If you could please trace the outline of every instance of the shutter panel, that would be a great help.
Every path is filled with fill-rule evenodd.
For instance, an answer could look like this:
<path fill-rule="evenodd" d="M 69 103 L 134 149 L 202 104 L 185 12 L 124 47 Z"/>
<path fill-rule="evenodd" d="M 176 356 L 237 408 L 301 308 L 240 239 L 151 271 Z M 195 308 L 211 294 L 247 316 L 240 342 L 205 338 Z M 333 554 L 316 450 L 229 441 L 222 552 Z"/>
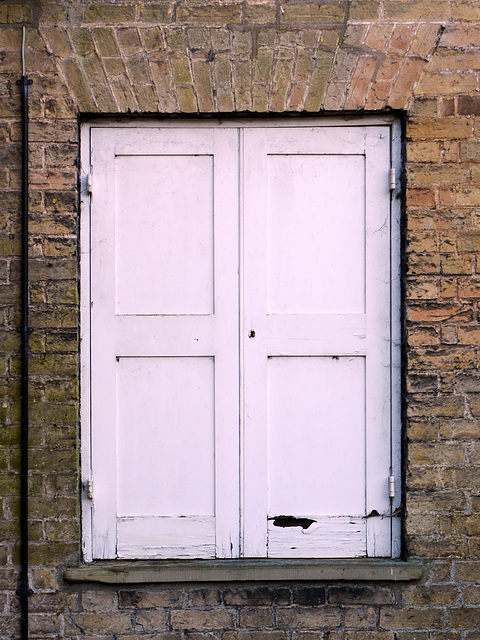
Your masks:
<path fill-rule="evenodd" d="M 237 200 L 230 195 L 237 192 L 237 131 L 227 130 L 97 128 L 92 131 L 94 186 L 92 205 L 92 401 L 94 496 L 93 516 L 94 558 L 127 557 L 223 557 L 238 554 L 238 471 L 238 431 L 238 294 L 236 289 L 238 260 Z"/>
<path fill-rule="evenodd" d="M 390 148 L 388 127 L 244 129 L 244 332 L 244 368 L 242 382 L 244 393 L 244 540 L 246 556 L 295 557 L 319 557 L 389 555 L 390 525 L 387 481 L 390 465 L 390 222 L 388 172 Z M 366 518 L 372 512 L 388 516 Z M 369 533 L 374 530 L 377 543 Z"/>
<path fill-rule="evenodd" d="M 357 557 L 398 555 L 398 521 L 390 515 L 400 500 L 389 501 L 388 476 L 398 472 L 398 433 L 392 446 L 391 429 L 399 410 L 399 287 L 390 285 L 398 275 L 398 221 L 391 222 L 389 179 L 392 126 L 245 126 L 231 126 L 93 127 L 90 131 L 93 189 L 90 211 L 91 247 L 90 361 L 91 447 L 94 499 L 91 507 L 93 558 Z"/>

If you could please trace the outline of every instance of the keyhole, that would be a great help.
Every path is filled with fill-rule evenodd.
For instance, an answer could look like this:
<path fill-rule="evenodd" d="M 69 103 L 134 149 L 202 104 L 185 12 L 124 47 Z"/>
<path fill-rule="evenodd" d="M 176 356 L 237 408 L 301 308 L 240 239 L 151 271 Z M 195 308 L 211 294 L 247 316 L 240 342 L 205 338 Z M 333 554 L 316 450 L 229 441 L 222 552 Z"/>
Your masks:
<path fill-rule="evenodd" d="M 255 332 L 254 330 L 250 330 L 248 334 L 249 339 L 250 338 L 254 338 L 255 336 Z"/>

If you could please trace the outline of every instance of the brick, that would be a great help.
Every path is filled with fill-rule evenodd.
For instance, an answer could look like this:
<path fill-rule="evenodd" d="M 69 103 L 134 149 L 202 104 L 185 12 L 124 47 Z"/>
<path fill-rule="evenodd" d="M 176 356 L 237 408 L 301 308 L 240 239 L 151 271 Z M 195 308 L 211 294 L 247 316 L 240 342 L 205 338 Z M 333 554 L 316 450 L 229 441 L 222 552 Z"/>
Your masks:
<path fill-rule="evenodd" d="M 407 314 L 408 319 L 414 322 L 427 322 L 468 320 L 472 318 L 472 310 L 468 305 L 464 304 L 453 305 L 453 304 L 432 304 L 427 307 L 412 304 L 408 305 Z"/>
<path fill-rule="evenodd" d="M 69 58 L 63 58 L 60 63 L 76 98 L 76 100 L 81 110 L 95 112 L 96 108 L 95 102 L 93 96 L 89 87 L 89 83 L 77 61 Z"/>
<path fill-rule="evenodd" d="M 476 25 L 470 25 L 466 23 L 454 23 L 446 26 L 445 29 L 440 40 L 440 47 L 473 47 L 480 46 L 480 34 Z"/>
<path fill-rule="evenodd" d="M 32 8 L 27 4 L 23 4 L 18 3 L 14 4 L 7 5 L 7 19 L 8 23 L 26 23 L 31 22 L 32 18 Z"/>
<path fill-rule="evenodd" d="M 195 89 L 196 94 L 199 107 L 199 111 L 210 112 L 214 110 L 214 107 L 212 89 L 208 64 L 203 62 L 194 62 L 192 65 Z"/>
<path fill-rule="evenodd" d="M 345 16 L 345 7 L 341 4 L 333 4 L 322 3 L 318 4 L 292 5 L 285 5 L 281 18 L 282 23 L 307 23 L 310 27 L 312 24 L 325 22 L 329 23 L 334 22 L 342 22 Z"/>
<path fill-rule="evenodd" d="M 41 590 L 45 591 L 47 590 L 54 591 L 57 587 L 55 570 L 49 568 L 37 567 L 32 568 L 32 588 Z"/>
<path fill-rule="evenodd" d="M 480 9 L 476 3 L 469 0 L 452 0 L 451 5 L 452 17 L 457 20 L 465 20 L 469 21 L 480 20 Z"/>
<path fill-rule="evenodd" d="M 191 87 L 177 87 L 176 91 L 178 103 L 181 111 L 188 113 L 193 113 L 197 112 L 197 104 L 195 95 Z"/>
<path fill-rule="evenodd" d="M 176 14 L 176 20 L 177 24 L 182 23 L 203 26 L 222 26 L 229 23 L 238 23 L 241 19 L 241 7 L 234 5 L 229 6 L 227 5 L 206 6 L 190 4 L 178 7 Z"/>
<path fill-rule="evenodd" d="M 72 620 L 71 627 L 73 633 L 78 633 L 78 630 L 85 634 L 113 634 L 124 633 L 128 631 L 132 628 L 132 623 L 130 614 L 122 612 L 118 612 L 114 615 L 102 613 L 81 612 L 76 614 Z"/>
<path fill-rule="evenodd" d="M 410 493 L 408 500 L 408 509 L 414 512 L 426 513 L 433 512 L 438 514 L 444 512 L 451 512 L 465 509 L 466 502 L 465 493 L 458 490 L 438 490 L 427 493 Z"/>
<path fill-rule="evenodd" d="M 448 18 L 448 3 L 444 0 L 429 0 L 427 5 L 421 0 L 411 0 L 407 2 L 400 0 L 386 0 L 385 5 L 385 16 L 390 19 L 419 20 L 417 19 L 426 20 L 431 19 L 440 20 L 444 20 Z"/>
<path fill-rule="evenodd" d="M 119 60 L 118 63 L 121 70 L 125 75 L 117 78 L 111 78 L 110 83 L 115 99 L 120 111 L 129 111 L 133 112 L 138 111 L 139 107 L 130 83 L 126 75 L 123 62 Z M 107 73 L 109 73 L 109 69 L 107 65 Z"/>
<path fill-rule="evenodd" d="M 123 28 L 116 29 L 115 33 L 120 46 L 120 49 L 124 56 L 128 57 L 136 55 L 142 55 L 144 51 L 142 43 L 137 29 L 125 27 Z M 131 77 L 137 80 L 135 76 Z"/>
<path fill-rule="evenodd" d="M 143 22 L 150 22 L 156 24 L 163 24 L 171 22 L 172 14 L 171 8 L 168 3 L 161 4 L 157 3 L 158 4 L 150 5 L 140 6 L 140 20 Z"/>
<path fill-rule="evenodd" d="M 453 628 L 465 628 L 480 627 L 480 608 L 452 608 L 451 611 L 451 624 Z"/>
<path fill-rule="evenodd" d="M 259 3 L 258 4 L 249 2 L 245 8 L 245 20 L 247 24 L 271 24 L 275 23 L 276 17 L 276 7 L 273 5 L 267 5 Z"/>
<path fill-rule="evenodd" d="M 115 24 L 127 22 L 134 22 L 136 19 L 136 7 L 133 5 L 92 4 L 85 10 L 84 19 L 85 23 L 98 23 Z"/>
<path fill-rule="evenodd" d="M 187 598 L 188 606 L 195 607 L 215 606 L 221 604 L 221 592 L 216 588 L 210 588 L 206 587 L 204 588 L 192 588 L 188 590 Z"/>
<path fill-rule="evenodd" d="M 121 54 L 115 37 L 114 30 L 111 28 L 105 27 L 91 28 L 91 33 L 97 49 L 100 55 L 104 57 L 117 57 Z"/>
<path fill-rule="evenodd" d="M 459 252 L 468 252 L 473 253 L 480 251 L 480 232 L 473 232 L 469 233 L 458 233 L 457 246 Z"/>
<path fill-rule="evenodd" d="M 434 300 L 438 298 L 439 294 L 439 282 L 436 280 L 410 280 L 407 284 L 407 289 L 406 294 L 407 298 L 415 300 L 416 299 L 423 299 L 427 300 L 432 299 Z"/>
<path fill-rule="evenodd" d="M 292 600 L 293 604 L 305 606 L 316 606 L 324 604 L 326 600 L 325 589 L 324 587 L 310 586 L 301 586 L 293 589 L 292 596 Z"/>
<path fill-rule="evenodd" d="M 63 615 L 60 614 L 56 615 L 55 614 L 45 615 L 34 614 L 29 616 L 29 631 L 33 636 L 52 635 L 59 635 L 63 627 Z"/>
<path fill-rule="evenodd" d="M 442 27 L 437 24 L 420 24 L 411 44 L 409 51 L 410 55 L 420 56 L 422 58 L 427 58 L 432 52 L 436 44 L 438 38 L 442 32 Z"/>
<path fill-rule="evenodd" d="M 281 605 L 290 604 L 290 589 L 283 587 L 274 587 L 259 586 L 255 587 L 229 588 L 223 590 L 223 598 L 226 605 L 268 606 L 275 605 Z"/>
<path fill-rule="evenodd" d="M 478 605 L 480 604 L 480 586 L 478 585 L 464 587 L 463 592 L 463 599 L 465 604 L 467 605 L 471 604 Z"/>
<path fill-rule="evenodd" d="M 468 369 L 473 368 L 474 362 L 474 355 L 473 350 L 465 347 L 445 346 L 441 348 L 418 348 L 409 352 L 408 357 L 409 366 L 416 369 L 435 369 L 440 368 L 444 370 L 453 370 L 464 367 Z M 449 407 L 453 412 L 456 406 L 460 411 L 460 398 L 456 397 L 443 397 L 441 398 L 431 398 L 429 409 L 433 411 L 436 405 L 438 410 L 448 410 Z M 443 415 L 453 415 L 450 412 Z"/>
<path fill-rule="evenodd" d="M 409 490 L 422 489 L 432 490 L 438 487 L 438 473 L 437 469 L 431 468 L 411 467 L 407 476 L 407 480 L 406 484 Z M 425 535 L 438 533 L 438 525 L 437 518 L 433 516 L 428 517 L 423 514 L 419 517 L 414 514 L 409 514 L 407 520 L 408 531 L 410 535 Z M 420 523 L 422 518 L 426 518 L 424 524 Z"/>
<path fill-rule="evenodd" d="M 183 636 L 181 632 L 162 632 L 156 631 L 152 633 L 146 633 L 142 631 L 141 634 L 133 634 L 135 635 L 127 634 L 126 635 L 120 634 L 115 634 L 115 640 L 135 640 L 139 639 L 144 640 L 183 640 Z M 216 640 L 211 634 L 193 634 L 193 633 L 188 636 L 190 640 Z M 88 640 L 99 640 L 99 636 L 91 637 L 89 635 Z M 110 637 L 106 638 L 102 637 L 101 640 L 110 640 Z"/>
<path fill-rule="evenodd" d="M 412 141 L 407 144 L 406 149 L 408 162 L 422 162 L 424 163 L 429 162 L 438 163 L 440 159 L 440 147 L 438 142 L 434 141 Z"/>
<path fill-rule="evenodd" d="M 459 298 L 480 298 L 480 278 L 469 277 L 471 278 L 460 278 L 458 282 L 459 285 L 458 290 L 458 294 Z"/>
<path fill-rule="evenodd" d="M 179 110 L 175 99 L 173 87 L 173 78 L 170 66 L 168 62 L 161 60 L 157 60 L 155 61 L 150 61 L 150 70 L 156 91 L 156 95 L 159 105 L 159 111 L 168 112 L 175 112 Z"/>
<path fill-rule="evenodd" d="M 165 55 L 165 42 L 163 30 L 156 26 L 151 27 L 143 27 L 139 29 L 140 40 L 142 44 L 142 48 L 148 55 L 148 60 L 152 61 L 156 59 L 158 55 Z"/>
<path fill-rule="evenodd" d="M 241 608 L 239 615 L 239 626 L 252 629 L 259 628 L 266 628 L 273 627 L 273 618 L 272 611 L 268 609 L 255 608 L 257 609 Z"/>
<path fill-rule="evenodd" d="M 466 460 L 465 453 L 465 449 L 462 444 L 426 443 L 410 443 L 408 447 L 408 459 L 411 464 L 426 465 L 430 464 L 441 465 L 449 464 L 450 465 L 458 465 L 465 464 Z"/>
<path fill-rule="evenodd" d="M 171 65 L 174 79 L 176 83 L 183 84 L 192 84 L 192 79 L 189 61 L 186 55 L 177 55 L 171 59 Z"/>
<path fill-rule="evenodd" d="M 83 28 L 74 28 L 70 30 L 70 35 L 76 51 L 78 55 L 85 56 L 95 51 L 94 43 L 89 29 Z"/>
<path fill-rule="evenodd" d="M 110 593 L 103 591 L 97 591 L 91 590 L 82 593 L 81 597 L 82 611 L 103 612 L 112 612 L 116 610 L 117 600 L 116 594 Z"/>
<path fill-rule="evenodd" d="M 223 634 L 223 640 L 287 640 L 287 633 L 280 631 L 267 631 L 264 630 L 260 631 L 225 631 Z"/>
<path fill-rule="evenodd" d="M 376 608 L 363 606 L 364 607 L 345 607 L 344 611 L 345 619 L 345 626 L 348 628 L 371 628 L 376 625 L 377 613 Z"/>
<path fill-rule="evenodd" d="M 459 440 L 466 440 L 478 438 L 480 428 L 476 420 L 471 420 L 465 419 L 463 420 L 456 420 L 440 421 L 439 427 L 440 429 L 440 436 L 443 438 Z"/>
<path fill-rule="evenodd" d="M 37 282 L 40 280 L 70 280 L 76 277 L 77 273 L 77 266 L 74 260 L 54 260 L 56 261 L 38 259 L 40 260 L 31 260 L 29 274 L 32 281 Z"/>
<path fill-rule="evenodd" d="M 162 589 L 153 591 L 131 590 L 121 590 L 119 593 L 119 609 L 148 609 L 160 607 L 165 607 L 173 605 L 182 605 L 185 597 L 183 590 L 175 589 Z"/>
<path fill-rule="evenodd" d="M 476 206 L 480 201 L 480 186 L 476 186 L 472 187 L 457 187 L 457 204 L 463 206 L 467 205 L 467 206 L 471 205 Z"/>
<path fill-rule="evenodd" d="M 376 51 L 383 51 L 387 43 L 390 39 L 391 34 L 393 30 L 393 26 L 385 24 L 373 23 L 370 27 L 367 34 L 365 41 L 365 45 L 370 48 Z"/>
<path fill-rule="evenodd" d="M 287 103 L 287 110 L 292 111 L 302 111 L 306 96 L 307 88 L 306 84 L 294 84 L 291 88 Z"/>
<path fill-rule="evenodd" d="M 405 607 L 404 609 L 384 609 L 380 611 L 380 627 L 391 629 L 391 628 L 424 629 L 429 627 L 440 628 L 444 625 L 445 618 L 445 614 L 443 609 L 430 608 L 425 610 Z"/>
<path fill-rule="evenodd" d="M 242 111 L 247 111 L 251 109 L 251 102 L 252 98 L 250 89 L 252 76 L 252 64 L 250 60 L 235 60 L 232 65 L 233 88 L 234 92 L 235 110 Z"/>
<path fill-rule="evenodd" d="M 136 610 L 134 627 L 136 632 L 141 632 L 146 629 L 152 631 L 162 631 L 167 630 L 167 620 L 165 611 L 161 609 L 154 609 L 150 610 Z"/>
<path fill-rule="evenodd" d="M 341 622 L 340 609 L 335 607 L 327 607 L 312 609 L 304 607 L 297 607 L 288 609 L 277 609 L 276 615 L 277 627 L 281 629 L 284 628 L 319 628 L 326 627 L 331 628 L 339 626 Z"/>
<path fill-rule="evenodd" d="M 478 468 L 460 468 L 455 471 L 456 486 L 459 488 L 472 489 L 480 490 L 480 475 L 478 472 Z M 472 516 L 467 523 L 463 523 L 457 522 L 457 530 L 467 533 L 469 535 L 479 535 L 478 517 Z"/>
<path fill-rule="evenodd" d="M 456 323 L 451 325 L 443 325 L 441 329 L 441 340 L 442 344 L 455 344 L 458 342 L 457 331 L 457 327 Z"/>
<path fill-rule="evenodd" d="M 468 71 L 480 68 L 480 64 L 478 60 L 478 54 L 474 51 L 440 50 L 435 55 L 430 62 L 428 66 L 428 71 L 446 71 L 450 72 L 457 71 Z M 459 96 L 459 101 L 469 100 L 470 96 Z"/>
<path fill-rule="evenodd" d="M 315 66 L 312 72 L 312 76 L 305 104 L 305 109 L 308 111 L 318 111 L 323 100 L 331 67 L 333 61 L 333 57 L 319 57 L 315 62 Z"/>
<path fill-rule="evenodd" d="M 451 95 L 461 93 L 467 93 L 475 91 L 476 87 L 476 80 L 474 74 L 468 73 L 460 73 L 445 72 L 443 73 L 434 73 L 424 74 L 418 83 L 415 89 L 415 95 Z"/>
<path fill-rule="evenodd" d="M 367 630 L 356 630 L 336 631 L 336 630 L 329 633 L 329 640 L 393 640 L 397 634 L 394 635 L 391 631 Z"/>
<path fill-rule="evenodd" d="M 435 120 L 428 118 L 422 119 L 412 119 L 407 125 L 407 139 L 457 139 L 470 138 L 472 131 L 472 123 L 470 119 L 463 117 L 461 118 L 438 118 Z"/>
<path fill-rule="evenodd" d="M 377 19 L 379 15 L 380 5 L 376 0 L 355 0 L 350 4 L 349 15 L 349 20 L 364 20 L 373 21 Z"/>
<path fill-rule="evenodd" d="M 433 207 L 435 204 L 435 193 L 433 189 L 429 188 L 413 188 L 411 187 L 407 189 L 406 196 L 407 206 L 412 207 L 416 206 L 429 207 Z"/>
<path fill-rule="evenodd" d="M 184 28 L 177 28 L 171 27 L 165 30 L 165 38 L 168 46 L 171 50 L 176 51 L 181 51 L 183 52 L 186 48 L 186 33 Z"/>
<path fill-rule="evenodd" d="M 344 33 L 343 40 L 343 44 L 349 46 L 359 46 L 363 44 L 365 40 L 368 31 L 369 25 L 367 24 L 347 24 L 347 27 Z"/>
<path fill-rule="evenodd" d="M 415 253 L 434 253 L 437 249 L 437 234 L 434 232 L 430 232 L 410 232 L 407 237 L 407 251 Z"/>
<path fill-rule="evenodd" d="M 470 326 L 472 327 L 464 326 L 460 326 L 458 329 L 458 344 L 469 344 L 478 345 L 480 338 L 480 326 Z"/>
<path fill-rule="evenodd" d="M 231 42 L 232 53 L 233 57 L 251 56 L 253 42 L 251 33 L 244 31 L 235 31 L 232 33 Z"/>
<path fill-rule="evenodd" d="M 273 80 L 272 95 L 270 103 L 270 109 L 273 111 L 281 112 L 285 110 L 286 99 L 287 91 L 289 87 L 293 69 L 293 60 L 278 60 L 275 67 L 275 74 Z"/>
<path fill-rule="evenodd" d="M 171 624 L 173 629 L 196 629 L 200 630 L 221 629 L 226 629 L 234 627 L 234 621 L 233 614 L 224 610 L 214 610 L 202 611 L 187 610 L 183 611 L 171 611 Z"/>
<path fill-rule="evenodd" d="M 45 39 L 49 50 L 55 55 L 64 55 L 71 52 L 71 45 L 68 37 L 67 32 L 64 28 L 57 26 L 53 27 L 45 27 L 40 30 Z"/>
<path fill-rule="evenodd" d="M 44 311 L 36 311 L 32 315 L 30 324 L 32 328 L 71 328 L 77 326 L 78 318 L 77 310 L 74 308 L 67 308 L 63 309 L 52 309 Z"/>
<path fill-rule="evenodd" d="M 409 275 L 419 275 L 440 274 L 441 255 L 437 254 L 412 254 L 414 253 L 408 255 L 407 271 Z"/>
<path fill-rule="evenodd" d="M 425 422 L 425 421 L 420 422 L 411 420 L 409 420 L 407 428 L 408 435 L 409 441 L 423 441 L 438 440 L 438 428 L 437 424 L 429 421 Z"/>
<path fill-rule="evenodd" d="M 347 95 L 345 106 L 346 109 L 358 109 L 364 106 L 369 87 L 373 79 L 377 64 L 376 58 L 372 57 L 361 57 L 358 61 Z"/>
<path fill-rule="evenodd" d="M 410 183 L 439 183 L 443 182 L 454 183 L 468 182 L 470 179 L 470 171 L 468 166 L 443 164 L 445 165 L 410 165 L 407 169 L 407 178 Z"/>

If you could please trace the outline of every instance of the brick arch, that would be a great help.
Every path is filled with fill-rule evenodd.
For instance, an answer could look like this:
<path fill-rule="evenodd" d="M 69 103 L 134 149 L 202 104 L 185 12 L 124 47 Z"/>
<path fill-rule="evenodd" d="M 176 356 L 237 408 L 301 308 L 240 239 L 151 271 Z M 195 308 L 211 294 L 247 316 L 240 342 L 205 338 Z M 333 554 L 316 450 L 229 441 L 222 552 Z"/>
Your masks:
<path fill-rule="evenodd" d="M 182 5 L 175 10 L 173 5 L 89 5 L 78 15 L 65 13 L 50 22 L 40 16 L 39 33 L 60 77 L 68 89 L 77 112 L 122 114 L 129 113 L 159 113 L 272 112 L 409 109 L 413 99 L 413 91 L 434 51 L 442 27 L 439 22 L 403 22 L 373 15 L 375 2 L 343 3 L 333 4 L 299 5 L 214 5 L 207 3 Z"/>

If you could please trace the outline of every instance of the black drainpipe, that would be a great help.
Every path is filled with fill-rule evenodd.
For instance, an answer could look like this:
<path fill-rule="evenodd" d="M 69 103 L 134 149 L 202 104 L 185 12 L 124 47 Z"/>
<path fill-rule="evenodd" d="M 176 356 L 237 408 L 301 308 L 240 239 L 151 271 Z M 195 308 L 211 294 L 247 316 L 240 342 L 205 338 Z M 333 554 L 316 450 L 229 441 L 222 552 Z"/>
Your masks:
<path fill-rule="evenodd" d="M 21 640 L 28 640 L 29 635 L 28 626 L 28 598 L 31 593 L 28 575 L 28 427 L 29 423 L 28 414 L 28 367 L 29 345 L 28 302 L 29 293 L 28 288 L 28 86 L 32 84 L 32 80 L 28 79 L 25 72 L 25 27 L 23 27 L 22 42 L 22 76 L 17 82 L 21 89 L 22 139 L 22 169 L 21 202 L 22 227 L 21 232 L 21 379 L 21 454 L 20 527 L 21 544 L 20 549 L 20 583 L 17 592 L 20 599 L 21 615 Z"/>

